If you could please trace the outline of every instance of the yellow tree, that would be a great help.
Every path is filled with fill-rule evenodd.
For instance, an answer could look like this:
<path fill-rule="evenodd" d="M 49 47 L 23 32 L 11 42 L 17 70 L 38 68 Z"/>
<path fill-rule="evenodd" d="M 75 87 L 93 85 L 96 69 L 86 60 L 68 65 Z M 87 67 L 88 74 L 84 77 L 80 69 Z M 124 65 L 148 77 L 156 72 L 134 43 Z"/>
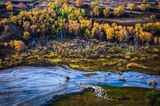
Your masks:
<path fill-rule="evenodd" d="M 81 21 L 80 19 L 80 26 L 85 29 L 87 28 L 90 29 L 92 25 L 91 20 L 82 19 Z"/>
<path fill-rule="evenodd" d="M 160 3 L 158 3 L 157 7 L 160 11 Z"/>
<path fill-rule="evenodd" d="M 116 7 L 114 10 L 114 15 L 118 17 L 124 14 L 125 11 L 124 6 L 125 5 L 123 5 Z"/>
<path fill-rule="evenodd" d="M 87 37 L 90 37 L 91 35 L 91 33 L 89 29 L 87 29 L 86 28 L 85 33 L 84 35 Z"/>
<path fill-rule="evenodd" d="M 93 2 L 91 4 L 92 9 L 93 9 L 98 6 L 99 8 L 99 5 L 97 1 Z"/>
<path fill-rule="evenodd" d="M 135 26 L 135 31 L 139 33 L 143 31 L 143 28 L 140 23 L 137 23 Z"/>
<path fill-rule="evenodd" d="M 29 30 L 30 24 L 30 22 L 29 21 L 25 21 L 24 23 L 23 21 L 23 27 L 25 30 Z"/>
<path fill-rule="evenodd" d="M 119 31 L 119 38 L 121 42 L 125 40 L 127 36 L 127 30 L 124 28 L 120 28 Z"/>
<path fill-rule="evenodd" d="M 146 8 L 148 11 L 151 7 L 151 4 L 147 3 L 149 4 L 146 4 Z"/>
<path fill-rule="evenodd" d="M 81 12 L 80 9 L 77 9 L 73 11 L 77 18 L 81 16 Z"/>
<path fill-rule="evenodd" d="M 93 27 L 91 31 L 91 36 L 89 37 L 94 38 L 95 34 L 97 30 L 97 27 Z"/>
<path fill-rule="evenodd" d="M 63 2 L 63 0 L 55 0 L 56 5 L 61 6 L 62 6 Z"/>
<path fill-rule="evenodd" d="M 142 31 L 139 35 L 141 42 L 144 43 L 144 41 L 149 42 L 151 38 L 151 33 Z"/>
<path fill-rule="evenodd" d="M 95 7 L 94 7 L 93 11 L 95 15 L 95 16 L 99 16 L 100 14 L 100 8 L 101 7 L 97 6 Z"/>
<path fill-rule="evenodd" d="M 100 0 L 100 3 L 103 4 L 104 2 L 104 0 Z"/>
<path fill-rule="evenodd" d="M 16 23 L 17 21 L 17 17 L 15 16 L 11 16 L 13 17 L 10 17 L 12 23 Z"/>
<path fill-rule="evenodd" d="M 107 29 L 106 32 L 106 38 L 109 40 L 113 38 L 114 36 L 114 28 L 111 27 Z"/>
<path fill-rule="evenodd" d="M 9 2 L 6 2 L 5 6 L 6 4 L 6 9 L 9 11 L 13 11 L 13 6 L 12 2 L 8 1 Z"/>
<path fill-rule="evenodd" d="M 146 11 L 146 4 L 141 4 L 140 6 L 140 10 L 144 12 Z"/>
<path fill-rule="evenodd" d="M 136 7 L 137 6 L 133 3 L 130 3 L 129 6 L 130 11 L 134 11 Z"/>
<path fill-rule="evenodd" d="M 110 9 L 111 8 L 107 7 L 103 10 L 103 13 L 105 17 L 109 17 L 110 13 Z"/>
<path fill-rule="evenodd" d="M 156 37 L 158 36 L 154 37 L 154 44 L 157 45 L 158 45 L 159 41 L 158 37 Z"/>
<path fill-rule="evenodd" d="M 29 40 L 30 38 L 30 33 L 26 31 L 24 32 L 23 33 L 23 37 L 25 40 Z"/>
<path fill-rule="evenodd" d="M 80 7 L 81 6 L 83 5 L 83 0 L 76 0 L 76 6 Z"/>
<path fill-rule="evenodd" d="M 36 32 L 38 28 L 37 25 L 31 25 L 30 28 L 33 33 L 35 33 Z"/>
<path fill-rule="evenodd" d="M 13 40 L 15 41 L 10 41 L 10 43 L 9 43 L 11 47 L 18 51 L 18 52 L 22 50 L 24 47 L 25 46 L 23 41 L 19 40 Z"/>
<path fill-rule="evenodd" d="M 76 21 L 69 20 L 69 32 L 75 35 L 78 35 L 80 31 L 80 24 Z"/>

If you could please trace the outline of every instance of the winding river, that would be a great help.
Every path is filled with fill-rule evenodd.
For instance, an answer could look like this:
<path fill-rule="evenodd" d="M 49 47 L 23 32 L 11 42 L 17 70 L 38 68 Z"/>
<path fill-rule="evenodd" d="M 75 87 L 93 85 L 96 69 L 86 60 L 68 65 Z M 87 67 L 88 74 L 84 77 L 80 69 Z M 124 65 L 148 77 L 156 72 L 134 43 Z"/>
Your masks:
<path fill-rule="evenodd" d="M 78 86 L 83 85 L 101 85 L 105 86 L 126 87 L 134 87 L 151 88 L 150 84 L 148 83 L 152 80 L 157 80 L 158 82 L 156 86 L 156 89 L 160 90 L 160 76 L 156 75 L 149 75 L 141 73 L 130 71 L 131 72 L 115 73 L 99 71 L 94 72 L 97 74 L 88 77 L 84 75 L 84 72 L 76 70 L 71 69 L 66 66 L 66 67 L 57 66 L 49 67 L 32 67 L 20 66 L 22 67 L 18 67 L 2 70 L 0 72 L 0 106 L 32 106 L 34 103 L 34 106 L 39 106 L 43 104 L 47 101 L 50 100 L 53 96 L 62 94 L 66 94 L 74 92 L 81 92 L 81 89 L 78 88 Z M 119 78 L 121 77 L 125 78 L 125 81 L 120 81 Z M 65 76 L 69 76 L 71 80 L 66 80 Z"/>

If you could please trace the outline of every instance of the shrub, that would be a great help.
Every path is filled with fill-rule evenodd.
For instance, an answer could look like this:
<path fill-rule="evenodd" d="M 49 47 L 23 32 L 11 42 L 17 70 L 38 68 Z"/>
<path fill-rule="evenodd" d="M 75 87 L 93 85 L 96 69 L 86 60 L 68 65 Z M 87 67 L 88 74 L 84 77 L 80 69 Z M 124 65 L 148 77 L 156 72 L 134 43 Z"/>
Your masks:
<path fill-rule="evenodd" d="M 140 59 L 141 61 L 145 61 L 146 59 L 146 57 L 141 57 Z"/>
<path fill-rule="evenodd" d="M 65 79 L 68 80 L 70 79 L 70 76 L 65 76 Z"/>
<path fill-rule="evenodd" d="M 140 64 L 133 62 L 127 64 L 127 69 L 129 69 L 132 68 L 130 69 L 135 68 L 141 68 L 142 66 Z"/>
<path fill-rule="evenodd" d="M 131 57 L 132 56 L 127 56 L 129 55 L 125 56 L 125 59 L 130 59 Z"/>
<path fill-rule="evenodd" d="M 156 16 L 155 15 L 151 15 L 150 18 L 150 19 L 155 20 L 156 18 Z"/>
<path fill-rule="evenodd" d="M 74 69 L 79 69 L 81 67 L 79 65 L 73 64 L 69 64 L 70 67 Z"/>
<path fill-rule="evenodd" d="M 137 57 L 135 57 L 130 60 L 133 62 L 138 61 L 140 59 Z"/>
<path fill-rule="evenodd" d="M 56 59 L 50 59 L 48 60 L 52 63 L 58 63 L 62 62 L 62 59 L 58 58 L 54 58 Z"/>

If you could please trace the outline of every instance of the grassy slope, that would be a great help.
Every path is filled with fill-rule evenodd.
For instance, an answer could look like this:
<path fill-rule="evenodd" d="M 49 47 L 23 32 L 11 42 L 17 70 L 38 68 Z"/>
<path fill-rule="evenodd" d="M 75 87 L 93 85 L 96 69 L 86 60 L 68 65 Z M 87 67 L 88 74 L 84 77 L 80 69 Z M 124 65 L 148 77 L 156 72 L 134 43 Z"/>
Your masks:
<path fill-rule="evenodd" d="M 89 92 L 78 94 L 72 94 L 62 97 L 60 100 L 50 104 L 50 106 L 151 106 L 151 100 L 149 95 L 151 90 L 140 88 L 121 88 L 107 87 L 103 87 L 106 89 L 107 93 L 111 95 L 114 100 L 115 101 L 111 101 L 103 100 L 97 97 L 96 96 L 94 93 Z M 155 98 L 156 96 L 156 101 L 154 98 L 153 101 L 154 102 L 153 106 L 159 106 L 160 102 L 160 91 L 155 91 L 154 96 Z"/>

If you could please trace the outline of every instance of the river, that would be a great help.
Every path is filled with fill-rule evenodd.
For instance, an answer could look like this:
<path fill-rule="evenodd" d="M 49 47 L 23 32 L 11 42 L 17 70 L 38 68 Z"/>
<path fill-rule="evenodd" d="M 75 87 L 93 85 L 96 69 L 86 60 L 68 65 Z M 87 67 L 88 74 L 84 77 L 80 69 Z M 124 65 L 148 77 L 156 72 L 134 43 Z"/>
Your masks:
<path fill-rule="evenodd" d="M 97 74 L 88 77 L 83 74 L 86 72 L 71 69 L 66 66 L 64 67 L 59 66 L 45 67 L 22 66 L 21 66 L 19 67 L 12 68 L 1 70 L 0 73 L 0 106 L 32 106 L 34 103 L 34 106 L 39 106 L 45 103 L 50 100 L 53 96 L 58 95 L 71 93 L 76 92 L 81 92 L 81 89 L 78 88 L 78 86 L 85 85 L 95 85 L 104 86 L 125 87 L 133 87 L 150 88 L 152 87 L 148 83 L 152 80 L 156 80 L 157 82 L 156 89 L 160 91 L 160 76 L 156 75 L 149 75 L 141 73 L 131 71 L 129 72 L 115 73 L 100 71 L 96 71 L 95 73 Z M 69 76 L 71 78 L 68 80 L 66 80 L 65 76 Z M 126 80 L 124 81 L 120 81 L 119 78 L 123 78 Z"/>

